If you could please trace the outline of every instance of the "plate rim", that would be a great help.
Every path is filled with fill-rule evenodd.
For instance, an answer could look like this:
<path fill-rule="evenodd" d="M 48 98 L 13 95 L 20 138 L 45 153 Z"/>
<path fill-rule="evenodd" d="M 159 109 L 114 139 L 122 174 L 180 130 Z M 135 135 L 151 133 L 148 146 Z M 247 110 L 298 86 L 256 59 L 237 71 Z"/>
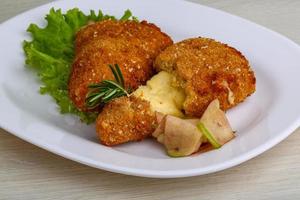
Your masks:
<path fill-rule="evenodd" d="M 108 164 L 101 161 L 96 162 L 92 160 L 64 150 L 56 147 L 55 145 L 47 145 L 47 143 L 38 142 L 25 137 L 24 135 L 19 134 L 12 129 L 8 127 L 2 126 L 4 124 L 0 124 L 1 128 L 23 140 L 43 149 L 67 159 L 95 168 L 111 172 L 128 175 L 140 177 L 153 178 L 180 178 L 197 176 L 214 173 L 220 171 L 239 165 L 257 156 L 270 149 L 276 145 L 281 142 L 291 134 L 298 128 L 300 123 L 300 119 L 295 122 L 283 132 L 276 137 L 273 138 L 267 142 L 253 149 L 246 153 L 242 154 L 235 158 L 227 161 L 220 164 L 213 165 L 214 167 L 213 169 L 212 166 L 198 169 L 178 170 L 161 171 L 159 170 L 148 170 L 140 169 L 129 167 L 121 167 L 117 165 Z"/>

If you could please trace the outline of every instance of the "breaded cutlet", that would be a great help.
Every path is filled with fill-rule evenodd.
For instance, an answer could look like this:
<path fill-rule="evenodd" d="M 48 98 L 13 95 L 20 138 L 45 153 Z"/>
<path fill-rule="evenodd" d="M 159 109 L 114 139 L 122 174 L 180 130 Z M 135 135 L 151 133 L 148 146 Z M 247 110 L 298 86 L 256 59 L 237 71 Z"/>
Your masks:
<path fill-rule="evenodd" d="M 98 83 L 106 79 L 113 79 L 112 73 L 107 65 L 111 64 L 118 64 L 124 76 L 126 88 L 136 89 L 140 85 L 144 84 L 153 74 L 153 62 L 156 56 L 164 49 L 173 43 L 169 36 L 161 32 L 159 28 L 152 24 L 145 22 L 126 21 L 126 22 L 111 20 L 106 20 L 86 26 L 77 33 L 75 45 L 76 47 L 76 53 L 69 80 L 69 96 L 77 108 L 84 111 L 89 111 L 85 104 L 85 100 L 88 90 L 88 85 L 94 83 Z"/>
<path fill-rule="evenodd" d="M 78 53 L 82 48 L 82 47 L 89 43 L 104 37 L 118 38 L 122 38 L 126 40 L 131 43 L 132 38 L 133 39 L 141 42 L 133 44 L 137 48 L 141 48 L 147 53 L 146 57 L 155 58 L 161 50 L 168 46 L 172 44 L 173 42 L 169 36 L 161 31 L 159 27 L 152 23 L 145 21 L 138 22 L 129 20 L 129 21 L 106 20 L 91 24 L 79 30 L 76 35 L 75 48 Z"/>
<path fill-rule="evenodd" d="M 241 102 L 255 91 L 255 78 L 254 73 L 251 69 L 247 60 L 240 52 L 233 48 L 211 39 L 201 38 L 196 38 L 183 41 L 166 48 L 156 59 L 155 68 L 159 71 L 166 71 L 173 74 L 176 78 L 172 83 L 179 87 L 183 88 L 186 96 L 183 104 L 183 108 L 186 115 L 190 117 L 201 117 L 210 102 L 215 99 L 219 99 L 222 110 L 226 110 L 236 105 Z M 109 146 L 123 143 L 129 141 L 139 140 L 151 134 L 157 125 L 154 112 L 155 107 L 150 108 L 150 102 L 134 96 L 135 92 L 130 98 L 126 97 L 116 99 L 105 106 L 103 112 L 98 116 L 96 127 L 101 142 Z M 144 102 L 143 111 L 136 109 L 137 102 Z M 143 116 L 143 123 L 138 123 L 137 119 L 141 119 Z M 160 87 L 162 86 L 151 84 L 152 87 Z M 140 124 L 143 127 L 133 128 Z M 145 117 L 141 113 L 148 113 Z"/>
<path fill-rule="evenodd" d="M 108 65 L 118 63 L 125 80 L 125 88 L 135 88 L 144 83 L 149 79 L 153 72 L 151 65 L 152 65 L 152 61 L 149 59 L 145 59 L 144 55 L 144 51 L 138 48 L 132 48 L 125 40 L 117 38 L 104 38 L 106 39 L 96 40 L 90 44 L 85 46 L 76 57 L 73 63 L 71 76 L 69 82 L 69 95 L 78 108 L 85 110 L 85 100 L 88 89 L 88 85 L 92 83 L 98 83 L 104 80 L 113 80 L 114 78 L 112 73 Z"/>
<path fill-rule="evenodd" d="M 150 136 L 155 129 L 157 124 L 156 119 L 155 113 L 151 110 L 149 102 L 133 96 L 128 97 L 124 96 L 113 100 L 104 106 L 103 110 L 99 115 L 96 122 L 96 130 L 101 143 L 108 146 L 111 146 L 132 141 L 138 141 Z"/>
<path fill-rule="evenodd" d="M 194 117 L 201 117 L 210 102 L 219 98 L 221 109 L 226 110 L 234 106 L 243 101 L 255 91 L 255 87 L 256 79 L 247 59 L 237 50 L 227 45 L 208 38 L 195 38 L 182 41 L 166 48 L 156 59 L 154 65 L 157 71 L 166 71 L 175 75 L 180 85 L 185 90 L 186 96 L 183 106 L 186 115 Z"/>

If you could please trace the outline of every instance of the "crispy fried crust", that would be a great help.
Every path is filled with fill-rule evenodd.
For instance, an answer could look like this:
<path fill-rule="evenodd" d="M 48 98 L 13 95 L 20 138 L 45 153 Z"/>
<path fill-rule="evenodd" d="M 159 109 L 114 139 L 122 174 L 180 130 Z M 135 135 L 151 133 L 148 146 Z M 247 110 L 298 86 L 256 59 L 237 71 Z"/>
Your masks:
<path fill-rule="evenodd" d="M 105 105 L 102 111 L 99 115 L 96 122 L 96 128 L 98 136 L 102 144 L 109 146 L 111 146 L 131 141 L 138 141 L 143 139 L 151 134 L 155 129 L 156 125 L 156 120 L 155 113 L 151 111 L 149 102 L 133 96 L 129 97 L 121 97 L 112 101 Z"/>
<path fill-rule="evenodd" d="M 255 90 L 255 84 L 256 80 L 253 72 L 250 67 L 248 62 L 244 56 L 237 50 L 227 45 L 208 38 L 192 38 L 175 44 L 165 49 L 156 59 L 154 65 L 157 71 L 165 70 L 166 71 L 175 74 L 181 85 L 185 90 L 187 96 L 183 106 L 186 114 L 189 116 L 200 117 L 203 113 L 210 102 L 215 99 L 219 99 L 221 108 L 226 110 L 245 100 L 246 97 L 251 95 Z"/>
<path fill-rule="evenodd" d="M 173 43 L 170 37 L 166 33 L 161 32 L 160 28 L 153 24 L 146 21 L 137 22 L 133 21 L 121 21 L 109 20 L 105 20 L 87 26 L 83 28 L 77 33 L 76 38 L 76 44 L 75 48 L 77 53 L 87 44 L 106 36 L 112 38 L 122 38 L 129 42 L 132 42 L 132 40 L 141 42 L 143 43 L 135 43 L 136 47 L 141 48 L 151 57 L 154 58 L 159 54 L 157 52 L 172 44 Z"/>
<path fill-rule="evenodd" d="M 148 80 L 153 72 L 151 66 L 151 60 L 144 57 L 144 52 L 138 48 L 131 48 L 125 40 L 117 38 L 104 38 L 106 39 L 96 40 L 92 43 L 85 46 L 77 56 L 73 64 L 72 73 L 69 82 L 69 95 L 77 107 L 84 110 L 85 108 L 85 99 L 88 89 L 88 85 L 92 83 L 97 83 L 105 79 L 112 80 L 113 76 L 108 65 L 118 63 L 122 71 L 125 81 L 125 87 L 136 88 Z"/>
<path fill-rule="evenodd" d="M 173 43 L 169 36 L 161 32 L 159 28 L 144 21 L 140 23 L 132 21 L 123 22 L 111 20 L 101 21 L 87 26 L 78 32 L 76 38 L 76 54 L 69 80 L 69 95 L 78 109 L 86 111 L 88 110 L 85 106 L 85 100 L 88 89 L 88 85 L 92 83 L 98 83 L 105 79 L 113 79 L 112 73 L 108 67 L 108 64 L 118 64 L 120 67 L 124 76 L 126 86 L 135 89 L 140 85 L 145 83 L 153 74 L 153 68 L 152 66 L 154 58 L 165 48 Z"/>

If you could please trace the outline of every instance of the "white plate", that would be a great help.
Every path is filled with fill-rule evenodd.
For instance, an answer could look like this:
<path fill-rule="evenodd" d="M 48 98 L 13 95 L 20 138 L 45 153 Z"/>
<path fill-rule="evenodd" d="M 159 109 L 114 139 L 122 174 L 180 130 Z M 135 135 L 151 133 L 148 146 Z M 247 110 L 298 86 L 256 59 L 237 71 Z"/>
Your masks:
<path fill-rule="evenodd" d="M 211 173 L 228 168 L 243 162 L 263 152 L 283 140 L 298 127 L 300 120 L 300 96 L 298 83 L 300 72 L 300 48 L 296 44 L 274 32 L 235 16 L 216 10 L 184 1 L 172 0 L 157 1 L 123 0 L 105 1 L 83 0 L 78 1 L 68 0 L 53 2 L 22 14 L 2 24 L 0 30 L 0 126 L 13 134 L 31 143 L 62 156 L 90 166 L 114 172 L 147 177 L 185 177 Z M 166 156 L 161 146 L 150 140 L 137 143 L 133 143 L 113 148 L 106 147 L 97 143 L 94 126 L 87 126 L 80 123 L 72 116 L 63 116 L 58 113 L 54 101 L 48 96 L 41 96 L 38 92 L 40 84 L 34 73 L 24 67 L 24 57 L 21 45 L 22 41 L 29 38 L 25 31 L 29 23 L 44 24 L 43 18 L 51 7 L 66 9 L 77 7 L 86 12 L 90 9 L 101 9 L 106 13 L 120 16 L 126 8 L 130 8 L 139 19 L 145 19 L 158 25 L 176 41 L 191 37 L 203 36 L 210 37 L 229 44 L 240 50 L 249 60 L 256 74 L 257 80 L 257 92 L 243 103 L 228 112 L 230 121 L 237 132 L 237 137 L 221 149 L 198 155 L 182 158 L 170 158 Z"/>

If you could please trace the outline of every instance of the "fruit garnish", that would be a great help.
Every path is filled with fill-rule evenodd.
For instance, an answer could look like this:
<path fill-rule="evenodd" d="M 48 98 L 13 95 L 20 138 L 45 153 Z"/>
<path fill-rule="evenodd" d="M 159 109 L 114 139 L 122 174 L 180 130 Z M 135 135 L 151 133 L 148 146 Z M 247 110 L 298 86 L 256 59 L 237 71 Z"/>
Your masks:
<path fill-rule="evenodd" d="M 215 148 L 220 148 L 222 145 L 218 143 L 218 141 L 214 138 L 213 133 L 212 135 L 202 122 L 199 122 L 197 125 L 197 127 L 203 134 L 207 139 L 211 145 Z"/>

